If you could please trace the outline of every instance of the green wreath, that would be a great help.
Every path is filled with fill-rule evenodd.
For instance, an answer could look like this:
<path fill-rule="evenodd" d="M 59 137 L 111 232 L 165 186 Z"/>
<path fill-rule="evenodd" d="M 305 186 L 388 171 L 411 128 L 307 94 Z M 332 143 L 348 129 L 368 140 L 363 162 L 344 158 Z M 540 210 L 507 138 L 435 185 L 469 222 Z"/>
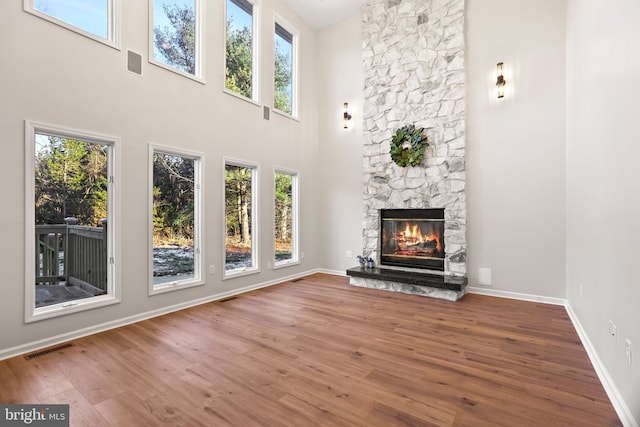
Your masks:
<path fill-rule="evenodd" d="M 411 166 L 417 166 L 423 160 L 427 137 L 423 134 L 424 128 L 417 128 L 413 124 L 406 125 L 398 129 L 391 140 L 390 154 L 392 159 L 397 165 L 402 167 Z"/>

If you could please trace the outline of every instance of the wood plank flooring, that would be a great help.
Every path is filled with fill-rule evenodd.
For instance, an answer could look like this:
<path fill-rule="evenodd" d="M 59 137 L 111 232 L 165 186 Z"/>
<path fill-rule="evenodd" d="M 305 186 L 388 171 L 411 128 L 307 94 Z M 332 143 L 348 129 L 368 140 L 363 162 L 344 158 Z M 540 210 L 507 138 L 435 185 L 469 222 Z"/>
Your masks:
<path fill-rule="evenodd" d="M 71 425 L 79 426 L 509 426 L 621 426 L 563 307 L 473 295 L 454 302 L 348 286 L 347 278 L 318 274 L 247 294 L 224 302 L 215 302 L 73 341 L 74 346 L 27 361 L 22 356 L 0 362 L 0 403 L 70 403 Z"/>

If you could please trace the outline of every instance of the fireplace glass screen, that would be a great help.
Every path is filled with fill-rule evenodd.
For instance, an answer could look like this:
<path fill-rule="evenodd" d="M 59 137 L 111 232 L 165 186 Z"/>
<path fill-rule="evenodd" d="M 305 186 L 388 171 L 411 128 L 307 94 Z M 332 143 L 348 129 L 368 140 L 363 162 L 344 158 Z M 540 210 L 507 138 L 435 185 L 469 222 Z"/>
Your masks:
<path fill-rule="evenodd" d="M 385 209 L 380 212 L 381 225 L 380 234 L 380 264 L 385 265 L 428 269 L 443 271 L 445 254 L 444 235 L 444 209 Z"/>

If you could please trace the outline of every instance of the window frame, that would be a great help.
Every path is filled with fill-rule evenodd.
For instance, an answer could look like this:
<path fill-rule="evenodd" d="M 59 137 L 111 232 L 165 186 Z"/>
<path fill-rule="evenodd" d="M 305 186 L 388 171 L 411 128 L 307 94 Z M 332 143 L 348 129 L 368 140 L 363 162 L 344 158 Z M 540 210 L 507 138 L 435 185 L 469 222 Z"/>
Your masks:
<path fill-rule="evenodd" d="M 149 143 L 149 192 L 148 196 L 149 246 L 148 294 L 150 296 L 204 285 L 204 249 L 203 245 L 204 227 L 203 215 L 204 173 L 204 153 L 152 143 Z M 194 164 L 194 278 L 173 281 L 155 285 L 153 278 L 153 234 L 154 230 L 153 223 L 153 158 L 155 153 L 164 154 L 192 159 Z"/>
<path fill-rule="evenodd" d="M 284 116 L 297 120 L 299 119 L 298 91 L 299 83 L 298 79 L 299 75 L 299 42 L 300 32 L 283 18 L 276 14 L 274 14 L 274 48 L 273 75 L 274 79 L 273 84 L 273 97 L 272 101 L 273 111 Z M 291 94 L 291 113 L 276 108 L 275 103 L 275 37 L 277 33 L 276 29 L 278 25 L 292 37 L 291 80 L 292 89 Z"/>
<path fill-rule="evenodd" d="M 195 31 L 196 35 L 195 44 L 195 73 L 193 74 L 179 69 L 163 62 L 159 60 L 155 59 L 154 49 L 155 45 L 154 24 L 154 14 L 155 0 L 148 0 L 148 7 L 149 14 L 148 37 L 149 42 L 148 51 L 148 63 L 201 83 L 205 85 L 205 46 L 204 29 L 205 1 L 201 0 L 194 0 L 195 23 L 196 27 Z"/>
<path fill-rule="evenodd" d="M 259 223 L 258 218 L 260 218 L 259 211 L 259 187 L 260 165 L 259 163 L 228 157 L 223 157 L 222 178 L 222 237 L 222 279 L 224 280 L 260 273 L 259 240 Z M 226 235 L 227 231 L 226 218 L 226 165 L 246 168 L 252 170 L 251 193 L 252 191 L 251 204 L 251 214 L 250 218 L 251 224 L 251 231 L 252 267 L 229 270 L 226 269 Z"/>
<path fill-rule="evenodd" d="M 107 38 L 103 38 L 98 35 L 55 17 L 45 12 L 40 10 L 35 7 L 35 0 L 23 0 L 23 10 L 28 13 L 50 22 L 56 25 L 103 44 L 121 51 L 121 0 L 107 0 Z"/>
<path fill-rule="evenodd" d="M 278 167 L 274 167 L 273 172 L 273 188 L 274 192 L 273 196 L 273 242 L 274 246 L 273 251 L 273 270 L 277 269 L 300 264 L 299 223 L 299 205 L 300 183 L 300 172 L 297 170 Z M 292 259 L 281 261 L 276 261 L 275 238 L 275 224 L 276 212 L 275 199 L 276 173 L 284 174 L 292 176 L 292 201 L 291 205 L 292 213 L 292 228 L 291 232 L 292 252 Z"/>
<path fill-rule="evenodd" d="M 122 141 L 117 137 L 27 120 L 25 120 L 25 323 L 28 323 L 120 303 L 121 287 L 120 254 L 120 192 L 119 147 Z M 109 146 L 107 157 L 108 191 L 107 215 L 110 225 L 107 231 L 107 294 L 38 308 L 35 307 L 35 267 L 34 263 L 35 243 L 34 239 L 35 231 L 35 134 L 43 134 Z"/>
<path fill-rule="evenodd" d="M 248 97 L 233 91 L 227 88 L 226 83 L 227 57 L 226 59 L 227 35 L 227 19 L 228 15 L 227 4 L 227 0 L 224 0 L 224 8 L 223 39 L 224 43 L 223 50 L 223 92 L 256 105 L 260 106 L 260 68 L 259 64 L 260 58 L 260 43 L 261 39 L 260 34 L 260 5 L 259 0 L 243 0 L 252 5 L 252 86 L 252 96 Z M 228 0 L 231 1 L 235 3 L 235 0 Z"/>

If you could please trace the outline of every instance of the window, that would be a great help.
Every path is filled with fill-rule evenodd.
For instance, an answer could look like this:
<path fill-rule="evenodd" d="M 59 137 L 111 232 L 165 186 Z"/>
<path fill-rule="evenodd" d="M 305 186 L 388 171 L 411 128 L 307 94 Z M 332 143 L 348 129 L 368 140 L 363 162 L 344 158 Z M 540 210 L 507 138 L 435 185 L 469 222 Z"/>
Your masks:
<path fill-rule="evenodd" d="M 257 101 L 257 69 L 255 65 L 257 61 L 256 43 L 257 23 L 255 19 L 256 6 L 247 0 L 226 0 L 226 60 L 225 83 L 226 90 L 246 98 Z"/>
<path fill-rule="evenodd" d="M 247 273 L 258 272 L 257 241 L 257 187 L 258 165 L 250 163 L 226 159 L 224 169 L 224 189 L 225 199 L 224 203 L 225 233 L 224 263 L 225 267 L 224 278 Z"/>
<path fill-rule="evenodd" d="M 24 10 L 32 14 L 88 37 L 114 47 L 118 45 L 117 34 L 118 34 L 115 10 L 119 0 L 90 0 L 80 1 L 58 0 L 24 0 Z"/>
<path fill-rule="evenodd" d="M 33 321 L 118 302 L 119 291 L 116 278 L 116 232 L 118 225 L 115 215 L 115 152 L 117 139 L 27 122 L 26 127 L 26 230 L 26 322 Z"/>
<path fill-rule="evenodd" d="M 277 170 L 274 173 L 274 222 L 275 268 L 298 262 L 297 222 L 298 218 L 298 173 L 289 171 Z"/>
<path fill-rule="evenodd" d="M 203 78 L 201 54 L 202 50 L 200 0 L 150 0 L 150 18 L 152 33 L 150 39 L 150 62 L 190 77 Z"/>
<path fill-rule="evenodd" d="M 294 116 L 296 115 L 296 75 L 295 71 L 296 57 L 295 48 L 296 44 L 296 37 L 276 21 L 275 26 L 274 79 L 274 108 L 278 111 Z"/>
<path fill-rule="evenodd" d="M 150 145 L 151 195 L 150 199 L 151 209 L 151 269 L 150 294 L 164 292 L 202 284 L 201 261 L 202 257 L 201 244 L 201 181 L 201 166 L 203 155 L 196 153 Z"/>

